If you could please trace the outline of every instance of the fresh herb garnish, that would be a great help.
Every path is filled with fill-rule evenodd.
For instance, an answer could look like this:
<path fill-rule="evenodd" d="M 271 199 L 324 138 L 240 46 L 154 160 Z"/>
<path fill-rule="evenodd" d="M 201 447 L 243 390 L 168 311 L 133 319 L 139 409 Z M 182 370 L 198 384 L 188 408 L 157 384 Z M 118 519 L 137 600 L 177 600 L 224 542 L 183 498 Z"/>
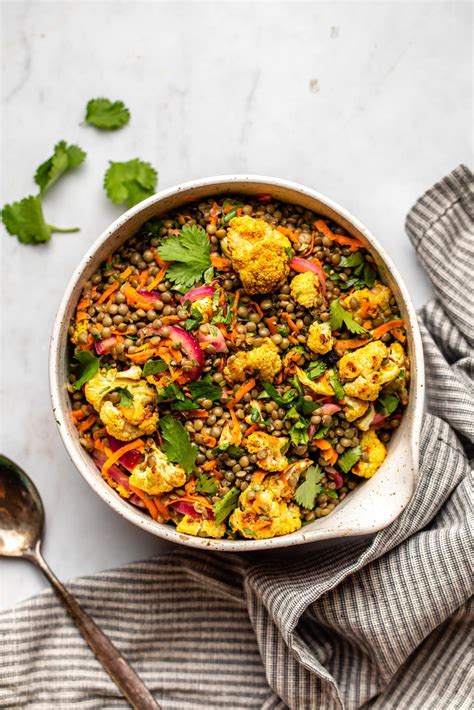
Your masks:
<path fill-rule="evenodd" d="M 261 420 L 261 413 L 257 406 L 251 408 L 250 413 L 250 420 L 253 424 Z"/>
<path fill-rule="evenodd" d="M 87 104 L 85 122 L 101 130 L 116 130 L 127 124 L 130 118 L 130 113 L 128 109 L 122 101 L 115 101 L 113 102 L 106 98 L 91 99 Z"/>
<path fill-rule="evenodd" d="M 383 394 L 379 396 L 375 405 L 378 411 L 385 416 L 392 414 L 397 408 L 399 403 L 399 399 L 397 395 L 393 394 Z"/>
<path fill-rule="evenodd" d="M 337 463 L 339 467 L 344 473 L 348 473 L 353 466 L 355 465 L 362 455 L 362 450 L 360 446 L 357 446 L 352 448 L 346 449 L 339 457 Z"/>
<path fill-rule="evenodd" d="M 147 361 L 144 365 L 143 370 L 143 376 L 146 377 L 157 374 L 163 373 L 168 367 L 165 361 L 161 357 L 153 360 L 151 359 Z"/>
<path fill-rule="evenodd" d="M 179 291 L 185 292 L 202 279 L 205 273 L 211 266 L 209 240 L 205 231 L 197 225 L 184 225 L 179 236 L 168 237 L 158 248 L 159 255 L 162 259 L 171 263 L 167 271 L 167 278 L 174 283 L 174 287 Z"/>
<path fill-rule="evenodd" d="M 188 383 L 188 388 L 193 398 L 197 399 L 201 398 L 208 399 L 215 401 L 220 399 L 222 395 L 222 390 L 221 386 L 212 382 L 210 375 L 207 375 L 200 380 Z"/>
<path fill-rule="evenodd" d="M 305 373 L 312 381 L 322 376 L 322 374 L 326 371 L 327 367 L 325 363 L 321 360 L 311 361 L 305 372 Z"/>
<path fill-rule="evenodd" d="M 263 388 L 268 395 L 278 404 L 285 407 L 289 406 L 298 396 L 298 392 L 294 389 L 287 390 L 283 395 L 280 395 L 276 388 L 271 384 L 264 381 L 262 384 Z"/>
<path fill-rule="evenodd" d="M 2 210 L 1 215 L 2 220 L 9 234 L 17 237 L 21 243 L 36 245 L 50 241 L 52 233 L 60 233 L 77 232 L 80 228 L 63 229 L 46 223 L 43 212 L 41 199 L 39 195 L 24 198 L 20 201 L 5 205 Z"/>
<path fill-rule="evenodd" d="M 40 194 L 43 195 L 60 177 L 63 173 L 80 165 L 85 161 L 86 154 L 78 145 L 69 145 L 64 141 L 60 141 L 55 145 L 53 155 L 38 167 L 34 179 L 40 190 Z"/>
<path fill-rule="evenodd" d="M 120 396 L 119 405 L 124 407 L 129 408 L 133 406 L 134 395 L 131 393 L 127 387 L 117 387 L 110 391 L 117 392 Z"/>
<path fill-rule="evenodd" d="M 211 452 L 213 456 L 216 456 L 223 453 L 226 453 L 233 458 L 238 459 L 243 456 L 247 452 L 243 448 L 230 444 L 223 444 L 216 447 Z"/>
<path fill-rule="evenodd" d="M 330 325 L 332 330 L 340 330 L 343 324 L 344 324 L 349 331 L 355 334 L 367 333 L 368 331 L 356 322 L 350 313 L 341 306 L 338 300 L 333 300 L 330 305 Z"/>
<path fill-rule="evenodd" d="M 203 316 L 199 309 L 194 307 L 190 311 L 190 317 L 181 325 L 187 330 L 194 330 L 199 327 L 203 320 Z"/>
<path fill-rule="evenodd" d="M 212 496 L 216 494 L 218 487 L 216 481 L 202 472 L 198 477 L 195 488 L 196 492 Z"/>
<path fill-rule="evenodd" d="M 129 208 L 155 193 L 157 182 L 157 171 L 148 163 L 135 158 L 127 162 L 111 162 L 105 174 L 104 179 L 104 187 L 109 198 L 113 203 L 118 204 L 126 203 Z"/>
<path fill-rule="evenodd" d="M 174 463 L 180 464 L 184 469 L 187 474 L 194 470 L 196 457 L 198 453 L 197 445 L 191 444 L 188 432 L 180 422 L 169 414 L 160 419 L 159 426 L 164 440 L 163 449 L 169 460 Z"/>
<path fill-rule="evenodd" d="M 352 268 L 354 276 L 353 278 L 348 280 L 358 287 L 362 286 L 366 286 L 370 288 L 374 285 L 376 277 L 376 272 L 369 262 L 365 258 L 362 252 L 358 251 L 348 256 L 342 258 L 339 264 L 340 268 Z"/>
<path fill-rule="evenodd" d="M 171 408 L 175 411 L 191 411 L 195 410 L 200 409 L 200 405 L 189 398 L 185 398 L 184 400 L 179 400 L 171 403 Z"/>
<path fill-rule="evenodd" d="M 237 213 L 236 209 L 231 209 L 224 217 L 224 222 L 227 223 L 237 215 Z"/>
<path fill-rule="evenodd" d="M 329 426 L 320 426 L 315 435 L 313 438 L 318 440 L 324 438 L 327 434 L 330 428 Z"/>
<path fill-rule="evenodd" d="M 302 445 L 306 445 L 309 441 L 309 437 L 308 432 L 309 423 L 303 418 L 299 418 L 293 423 L 291 427 L 288 431 L 291 441 L 294 446 Z"/>
<path fill-rule="evenodd" d="M 334 393 L 337 399 L 340 400 L 344 399 L 345 395 L 345 392 L 341 383 L 336 368 L 329 370 L 328 376 L 328 380 L 334 391 Z"/>
<path fill-rule="evenodd" d="M 84 350 L 75 350 L 74 357 L 78 364 L 78 377 L 74 383 L 74 389 L 78 390 L 86 383 L 96 375 L 99 369 L 100 363 L 100 358 L 93 355 L 90 351 Z"/>
<path fill-rule="evenodd" d="M 240 493 L 240 490 L 234 487 L 227 492 L 222 498 L 214 503 L 213 509 L 215 520 L 215 525 L 218 525 L 224 521 L 236 507 Z"/>
<path fill-rule="evenodd" d="M 299 485 L 295 492 L 295 499 L 299 505 L 309 510 L 314 508 L 317 495 L 321 493 L 322 487 L 319 482 L 320 482 L 324 475 L 321 469 L 318 465 L 312 465 L 306 470 L 304 482 Z"/>

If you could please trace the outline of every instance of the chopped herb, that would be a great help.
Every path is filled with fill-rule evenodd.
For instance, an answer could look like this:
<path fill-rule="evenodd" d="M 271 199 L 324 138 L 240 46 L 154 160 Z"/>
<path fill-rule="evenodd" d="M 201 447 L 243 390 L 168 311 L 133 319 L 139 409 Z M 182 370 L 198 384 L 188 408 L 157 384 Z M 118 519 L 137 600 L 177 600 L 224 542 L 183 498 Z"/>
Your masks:
<path fill-rule="evenodd" d="M 319 482 L 320 482 L 324 475 L 321 469 L 318 465 L 312 465 L 306 470 L 304 482 L 299 485 L 295 492 L 294 496 L 297 503 L 301 506 L 309 510 L 314 508 L 317 495 L 321 494 L 322 487 Z"/>
<path fill-rule="evenodd" d="M 329 426 L 320 426 L 315 435 L 313 438 L 316 439 L 320 439 L 324 438 L 327 434 L 330 428 Z"/>
<path fill-rule="evenodd" d="M 166 386 L 158 390 L 158 395 L 161 399 L 168 400 L 172 400 L 174 399 L 182 401 L 186 400 L 186 396 L 175 383 L 172 382 Z"/>
<path fill-rule="evenodd" d="M 224 521 L 237 506 L 240 490 L 236 488 L 232 488 L 219 500 L 215 502 L 213 508 L 215 519 L 215 524 L 218 525 Z"/>
<path fill-rule="evenodd" d="M 133 159 L 127 162 L 110 162 L 104 177 L 104 187 L 108 197 L 113 203 L 118 204 L 126 203 L 129 208 L 155 193 L 157 182 L 157 172 L 150 164 L 139 159 Z"/>
<path fill-rule="evenodd" d="M 343 256 L 341 259 L 339 264 L 340 268 L 353 268 L 364 264 L 364 257 L 361 251 L 356 252 L 347 256 Z"/>
<path fill-rule="evenodd" d="M 224 222 L 227 223 L 237 215 L 237 213 L 236 209 L 231 209 L 224 217 Z"/>
<path fill-rule="evenodd" d="M 59 178 L 63 173 L 80 165 L 85 161 L 86 154 L 78 145 L 69 145 L 64 141 L 60 141 L 55 145 L 53 155 L 38 167 L 34 179 L 40 190 L 40 194 L 43 195 Z"/>
<path fill-rule="evenodd" d="M 344 473 L 348 473 L 355 464 L 359 460 L 362 455 L 362 450 L 360 446 L 357 446 L 352 448 L 346 449 L 339 457 L 337 463 L 339 467 Z"/>
<path fill-rule="evenodd" d="M 255 533 L 253 531 L 248 528 L 242 528 L 242 532 L 246 535 L 250 537 L 255 537 Z"/>
<path fill-rule="evenodd" d="M 186 330 L 195 330 L 201 324 L 203 320 L 203 316 L 201 312 L 196 308 L 191 308 L 190 315 L 191 317 L 185 321 L 182 325 Z"/>
<path fill-rule="evenodd" d="M 9 234 L 17 237 L 20 242 L 35 245 L 47 242 L 51 239 L 52 233 L 66 233 L 79 231 L 79 228 L 74 228 L 64 229 L 46 223 L 43 213 L 42 203 L 39 195 L 24 198 L 20 201 L 5 205 L 1 212 L 1 218 Z"/>
<path fill-rule="evenodd" d="M 277 331 L 282 337 L 286 337 L 289 333 L 289 327 L 285 325 L 282 325 Z"/>
<path fill-rule="evenodd" d="M 340 400 L 344 399 L 345 395 L 345 392 L 341 383 L 336 369 L 331 369 L 328 374 L 328 380 L 334 391 L 334 393 L 337 399 Z"/>
<path fill-rule="evenodd" d="M 167 271 L 167 278 L 173 282 L 176 289 L 183 292 L 189 289 L 202 279 L 205 271 L 211 267 L 209 241 L 206 231 L 196 225 L 184 225 L 179 236 L 168 237 L 158 249 L 160 257 L 166 261 L 172 262 Z"/>
<path fill-rule="evenodd" d="M 349 281 L 351 286 L 359 287 L 364 286 L 371 288 L 374 284 L 376 277 L 376 272 L 368 261 L 367 262 L 362 253 L 359 251 L 341 259 L 339 266 L 341 268 L 352 268 L 353 270 L 354 276 L 345 283 L 346 288 Z"/>
<path fill-rule="evenodd" d="M 326 371 L 327 367 L 325 363 L 319 359 L 315 361 L 311 362 L 305 372 L 305 373 L 312 381 L 322 376 L 322 374 Z"/>
<path fill-rule="evenodd" d="M 93 355 L 90 351 L 84 350 L 76 350 L 74 354 L 74 358 L 78 363 L 78 377 L 74 384 L 74 389 L 78 390 L 86 383 L 96 375 L 99 369 L 100 363 L 100 358 Z"/>
<path fill-rule="evenodd" d="M 258 422 L 261 418 L 261 414 L 260 410 L 256 407 L 253 407 L 250 411 L 250 419 L 252 423 L 254 423 Z"/>
<path fill-rule="evenodd" d="M 198 381 L 188 383 L 188 388 L 193 398 L 196 399 L 203 398 L 215 401 L 221 398 L 222 394 L 222 390 L 221 386 L 212 382 L 210 375 L 208 375 Z"/>
<path fill-rule="evenodd" d="M 127 387 L 117 387 L 110 391 L 119 393 L 120 397 L 119 405 L 124 407 L 129 408 L 133 406 L 134 395 L 131 393 Z"/>
<path fill-rule="evenodd" d="M 289 406 L 296 398 L 298 394 L 297 390 L 292 389 L 288 390 L 282 395 L 280 395 L 276 388 L 268 382 L 262 382 L 262 385 L 266 393 L 278 404 L 285 407 Z"/>
<path fill-rule="evenodd" d="M 189 434 L 181 423 L 171 415 L 167 415 L 160 419 L 159 426 L 164 440 L 163 449 L 169 460 L 174 463 L 180 464 L 184 469 L 187 474 L 194 470 L 196 457 L 198 453 L 197 445 L 190 443 Z"/>
<path fill-rule="evenodd" d="M 291 261 L 292 255 L 292 251 L 290 247 L 284 247 L 284 250 L 289 260 L 290 259 Z"/>
<path fill-rule="evenodd" d="M 216 481 L 202 472 L 199 474 L 195 489 L 199 493 L 205 494 L 211 496 L 216 494 L 218 487 Z"/>
<path fill-rule="evenodd" d="M 159 358 L 154 360 L 150 359 L 144 364 L 143 371 L 143 376 L 146 377 L 157 374 L 163 373 L 168 367 L 166 363 L 163 359 Z"/>
<path fill-rule="evenodd" d="M 378 399 L 375 406 L 378 411 L 385 416 L 392 414 L 397 408 L 399 403 L 399 399 L 397 395 L 393 394 L 381 394 Z"/>
<path fill-rule="evenodd" d="M 91 100 L 87 103 L 85 121 L 97 128 L 103 130 L 116 130 L 124 126 L 130 120 L 130 113 L 128 109 L 122 101 L 115 101 L 113 102 L 106 98 L 96 98 Z"/>
<path fill-rule="evenodd" d="M 222 453 L 226 453 L 233 458 L 238 459 L 243 456 L 247 452 L 243 448 L 230 444 L 224 444 L 219 446 L 212 449 L 212 455 L 216 456 Z"/>
<path fill-rule="evenodd" d="M 357 334 L 367 333 L 367 330 L 357 323 L 349 312 L 344 309 L 340 304 L 338 300 L 331 301 L 330 310 L 330 325 L 332 330 L 340 330 L 343 323 L 350 332 Z"/>
<path fill-rule="evenodd" d="M 297 419 L 288 431 L 291 441 L 294 446 L 302 445 L 306 445 L 309 441 L 308 430 L 309 425 L 307 421 L 302 418 Z"/>
<path fill-rule="evenodd" d="M 199 404 L 188 398 L 183 399 L 185 400 L 179 400 L 171 403 L 171 408 L 175 411 L 191 411 L 196 410 L 201 408 Z"/>
<path fill-rule="evenodd" d="M 334 500 L 336 500 L 338 499 L 338 495 L 335 491 L 325 487 L 323 487 L 322 492 L 330 498 Z"/>

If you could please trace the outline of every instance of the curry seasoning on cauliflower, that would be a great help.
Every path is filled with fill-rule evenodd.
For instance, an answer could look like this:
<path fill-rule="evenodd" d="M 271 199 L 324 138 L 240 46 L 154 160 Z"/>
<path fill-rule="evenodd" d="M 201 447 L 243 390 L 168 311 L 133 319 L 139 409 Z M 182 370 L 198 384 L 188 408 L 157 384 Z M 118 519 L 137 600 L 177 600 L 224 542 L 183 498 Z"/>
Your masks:
<path fill-rule="evenodd" d="M 405 325 L 394 297 L 362 243 L 346 233 L 343 228 L 301 206 L 283 203 L 264 193 L 257 195 L 221 195 L 190 203 L 150 221 L 106 259 L 86 281 L 68 331 L 71 349 L 69 383 L 71 413 L 81 445 L 89 452 L 113 493 L 159 524 L 173 525 L 180 538 L 194 537 L 253 541 L 290 534 L 331 514 L 345 498 L 383 465 L 391 437 L 400 423 L 409 396 L 410 370 Z"/>

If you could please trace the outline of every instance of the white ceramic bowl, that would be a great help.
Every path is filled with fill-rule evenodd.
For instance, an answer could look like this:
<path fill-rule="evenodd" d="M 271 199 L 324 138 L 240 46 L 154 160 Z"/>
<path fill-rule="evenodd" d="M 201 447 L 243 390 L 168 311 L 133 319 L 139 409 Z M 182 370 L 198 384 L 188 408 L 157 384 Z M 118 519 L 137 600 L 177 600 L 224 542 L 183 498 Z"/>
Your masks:
<path fill-rule="evenodd" d="M 74 464 L 96 493 L 112 508 L 134 524 L 155 535 L 177 543 L 198 548 L 233 552 L 283 548 L 332 539 L 372 534 L 384 528 L 400 514 L 411 498 L 417 474 L 424 380 L 422 345 L 415 312 L 406 288 L 389 257 L 368 230 L 355 218 L 327 197 L 301 185 L 280 179 L 257 176 L 236 175 L 207 178 L 182 184 L 158 193 L 132 208 L 120 217 L 99 237 L 80 263 L 72 276 L 60 305 L 53 329 L 50 352 L 50 384 L 53 409 L 64 444 Z M 411 362 L 410 400 L 399 427 L 390 443 L 386 460 L 374 477 L 362 483 L 327 517 L 319 519 L 291 534 L 266 540 L 214 540 L 177 533 L 173 526 L 158 523 L 120 497 L 102 478 L 92 459 L 80 445 L 77 431 L 71 421 L 69 397 L 67 391 L 67 354 L 68 328 L 83 286 L 105 258 L 119 247 L 151 217 L 159 216 L 186 203 L 222 193 L 238 193 L 248 195 L 270 192 L 276 199 L 303 206 L 329 218 L 343 227 L 349 234 L 362 241 L 375 260 L 383 279 L 392 289 L 407 325 L 408 349 Z"/>

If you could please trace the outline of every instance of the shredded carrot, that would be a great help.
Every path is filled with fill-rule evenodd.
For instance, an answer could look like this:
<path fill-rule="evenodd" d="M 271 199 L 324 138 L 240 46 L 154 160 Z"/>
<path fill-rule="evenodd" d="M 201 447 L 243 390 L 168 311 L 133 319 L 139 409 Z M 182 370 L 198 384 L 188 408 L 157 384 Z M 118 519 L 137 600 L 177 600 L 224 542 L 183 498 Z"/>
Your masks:
<path fill-rule="evenodd" d="M 173 501 L 174 502 L 178 501 L 187 502 L 192 504 L 197 503 L 209 509 L 213 508 L 212 504 L 205 498 L 203 496 L 196 494 L 190 495 L 181 496 Z"/>
<path fill-rule="evenodd" d="M 225 257 L 221 257 L 217 254 L 214 251 L 211 255 L 211 263 L 213 267 L 221 271 L 229 271 L 231 268 L 231 260 Z"/>
<path fill-rule="evenodd" d="M 269 317 L 264 319 L 265 322 L 269 330 L 271 335 L 273 335 L 277 333 L 276 319 L 275 317 Z"/>
<path fill-rule="evenodd" d="M 312 253 L 314 249 L 315 237 L 315 233 L 313 230 L 311 234 L 311 239 L 308 250 L 306 251 L 305 255 L 306 257 L 312 254 Z"/>
<path fill-rule="evenodd" d="M 256 384 L 256 380 L 254 378 L 250 378 L 248 381 L 243 383 L 236 392 L 234 397 L 232 401 L 232 405 L 236 404 L 242 400 L 244 396 L 254 388 Z"/>
<path fill-rule="evenodd" d="M 102 474 L 105 474 L 111 466 L 115 464 L 125 453 L 132 450 L 136 450 L 143 451 L 145 445 L 143 440 L 137 439 L 121 447 L 110 455 L 104 463 L 102 467 Z"/>
<path fill-rule="evenodd" d="M 285 236 L 287 236 L 294 244 L 298 244 L 299 242 L 299 236 L 297 232 L 289 228 L 281 226 L 277 226 L 277 230 Z"/>
<path fill-rule="evenodd" d="M 90 306 L 92 302 L 90 298 L 85 297 L 81 299 L 77 305 L 76 310 L 78 311 L 82 311 L 86 309 Z"/>
<path fill-rule="evenodd" d="M 148 278 L 149 278 L 149 270 L 145 268 L 139 275 L 138 279 L 140 287 L 140 288 L 144 288 L 146 286 Z"/>
<path fill-rule="evenodd" d="M 196 479 L 191 479 L 185 484 L 184 488 L 187 495 L 192 495 L 195 491 L 195 489 Z"/>
<path fill-rule="evenodd" d="M 260 306 L 257 302 L 252 301 L 251 304 L 255 309 L 258 315 L 259 315 L 262 319 L 264 315 L 263 311 Z"/>
<path fill-rule="evenodd" d="M 153 281 L 148 284 L 147 285 L 147 290 L 152 291 L 160 284 L 164 277 L 166 273 L 168 266 L 166 263 L 160 270 L 153 280 Z"/>
<path fill-rule="evenodd" d="M 201 409 L 197 409 L 199 410 L 192 410 L 188 412 L 187 413 L 187 417 L 190 418 L 203 418 L 209 416 L 209 414 L 207 410 Z"/>
<path fill-rule="evenodd" d="M 100 438 L 106 434 L 107 432 L 105 427 L 100 427 L 102 428 L 96 429 L 93 433 L 93 437 L 95 440 Z"/>
<path fill-rule="evenodd" d="M 363 346 L 370 342 L 368 339 L 341 339 L 335 341 L 335 348 L 339 350 L 346 350 L 355 349 Z"/>
<path fill-rule="evenodd" d="M 404 327 L 404 319 L 395 319 L 382 324 L 373 330 L 372 333 L 373 338 L 376 339 L 380 338 L 381 336 L 395 328 Z"/>
<path fill-rule="evenodd" d="M 210 471 L 216 467 L 217 461 L 216 459 L 211 459 L 202 465 L 201 468 L 205 471 Z"/>
<path fill-rule="evenodd" d="M 248 428 L 245 432 L 245 437 L 247 437 L 259 429 L 258 425 L 255 423 L 248 427 Z"/>
<path fill-rule="evenodd" d="M 149 512 L 151 516 L 156 521 L 158 516 L 158 511 L 155 503 L 153 499 L 151 498 L 144 492 L 140 489 L 134 486 L 130 485 L 130 489 L 143 501 Z"/>
<path fill-rule="evenodd" d="M 102 294 L 96 303 L 98 304 L 102 304 L 106 299 L 118 289 L 120 285 L 119 281 L 116 281 L 110 285 Z"/>
<path fill-rule="evenodd" d="M 287 321 L 288 325 L 293 332 L 299 332 L 299 330 L 295 323 L 289 314 L 285 312 L 285 313 L 282 314 L 282 317 Z"/>
<path fill-rule="evenodd" d="M 106 453 L 106 448 L 102 442 L 99 438 L 98 438 L 94 440 L 94 448 L 98 450 L 99 451 Z"/>
<path fill-rule="evenodd" d="M 240 298 L 240 290 L 237 290 L 235 296 L 234 301 L 232 307 L 232 324 L 234 324 L 237 318 L 237 312 L 239 304 Z"/>
<path fill-rule="evenodd" d="M 175 315 L 167 315 L 169 316 L 165 316 L 160 319 L 165 325 L 173 323 L 175 323 L 181 320 L 179 316 Z"/>
<path fill-rule="evenodd" d="M 83 409 L 80 409 L 76 410 L 72 410 L 71 413 L 71 418 L 73 421 L 75 423 L 79 422 L 84 419 L 86 415 L 85 414 L 82 410 Z"/>
<path fill-rule="evenodd" d="M 217 442 L 216 438 L 207 434 L 203 433 L 201 433 L 201 438 L 205 445 L 209 448 L 215 448 L 217 444 Z"/>
<path fill-rule="evenodd" d="M 132 270 L 131 266 L 129 266 L 119 275 L 120 277 L 120 279 L 125 280 L 132 274 Z"/>
<path fill-rule="evenodd" d="M 83 311 L 77 311 L 76 314 L 76 321 L 86 320 L 90 318 L 89 314 L 87 312 Z"/>
<path fill-rule="evenodd" d="M 363 248 L 364 245 L 359 240 L 345 236 L 336 234 L 332 232 L 332 231 L 323 220 L 317 220 L 314 224 L 315 228 L 320 232 L 334 241 L 340 245 L 349 247 L 350 251 L 355 251 L 359 249 Z"/>
<path fill-rule="evenodd" d="M 91 414 L 90 416 L 79 424 L 77 428 L 82 433 L 86 432 L 96 421 L 97 420 L 97 416 L 95 414 Z"/>
<path fill-rule="evenodd" d="M 127 283 L 124 283 L 120 291 L 125 295 L 127 303 L 130 307 L 132 305 L 147 311 L 150 310 L 151 306 L 150 300 L 139 294 L 137 290 Z"/>
<path fill-rule="evenodd" d="M 232 423 L 233 424 L 231 433 L 232 437 L 232 443 L 237 443 L 240 439 L 241 432 L 240 429 L 240 424 L 238 420 L 232 405 L 228 404 L 227 406 L 231 415 Z"/>
<path fill-rule="evenodd" d="M 288 339 L 293 345 L 298 345 L 298 341 L 297 338 L 291 335 L 287 335 Z"/>
<path fill-rule="evenodd" d="M 157 496 L 153 496 L 153 502 L 154 502 L 159 514 L 163 517 L 164 520 L 166 521 L 170 519 L 170 515 L 167 507 L 161 499 L 161 497 Z"/>
<path fill-rule="evenodd" d="M 399 342 L 403 343 L 406 341 L 406 337 L 404 333 L 398 328 L 392 328 L 391 333 Z"/>
<path fill-rule="evenodd" d="M 369 300 L 370 299 L 368 299 L 364 301 L 360 307 L 359 312 L 361 318 L 367 318 L 371 309 L 371 304 Z"/>
<path fill-rule="evenodd" d="M 277 384 L 281 384 L 283 380 L 283 371 L 279 371 L 281 372 L 277 374 L 276 381 Z"/>
<path fill-rule="evenodd" d="M 318 448 L 322 451 L 323 458 L 331 465 L 337 461 L 338 457 L 337 453 L 329 441 L 325 439 L 321 439 L 319 440 L 315 439 L 312 443 Z"/>
<path fill-rule="evenodd" d="M 155 349 L 149 347 L 149 349 L 134 353 L 126 353 L 126 357 L 136 364 L 144 364 L 149 359 L 153 357 L 155 353 Z"/>
<path fill-rule="evenodd" d="M 253 474 L 251 482 L 255 485 L 256 484 L 261 484 L 264 479 L 266 475 L 266 472 L 260 469 Z"/>
<path fill-rule="evenodd" d="M 167 264 L 167 262 L 163 261 L 160 256 L 158 252 L 155 250 L 153 250 L 153 257 L 156 263 L 160 268 L 166 266 Z"/>
<path fill-rule="evenodd" d="M 220 210 L 219 205 L 215 202 L 214 202 L 210 210 L 210 223 L 214 225 L 216 225 L 218 220 L 218 216 L 220 212 Z"/>

